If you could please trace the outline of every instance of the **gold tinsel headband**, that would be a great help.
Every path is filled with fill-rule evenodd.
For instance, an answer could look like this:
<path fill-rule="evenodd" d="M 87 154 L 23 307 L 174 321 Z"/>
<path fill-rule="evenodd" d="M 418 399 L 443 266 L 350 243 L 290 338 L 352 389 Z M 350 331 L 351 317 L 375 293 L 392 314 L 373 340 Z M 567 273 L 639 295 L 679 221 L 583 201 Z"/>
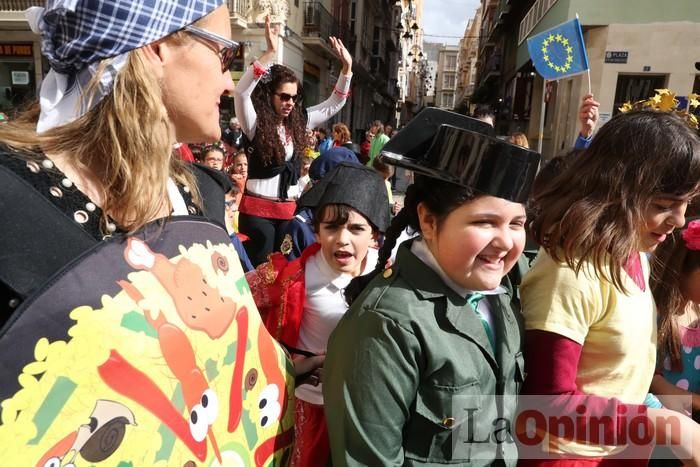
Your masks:
<path fill-rule="evenodd" d="M 654 96 L 646 100 L 641 100 L 634 103 L 626 102 L 619 109 L 622 113 L 635 110 L 647 110 L 663 112 L 672 112 L 686 120 L 691 127 L 697 130 L 700 129 L 700 125 L 697 116 L 690 112 L 700 105 L 700 95 L 692 93 L 688 95 L 688 104 L 686 109 L 678 109 L 679 102 L 674 92 L 667 89 L 656 89 Z"/>

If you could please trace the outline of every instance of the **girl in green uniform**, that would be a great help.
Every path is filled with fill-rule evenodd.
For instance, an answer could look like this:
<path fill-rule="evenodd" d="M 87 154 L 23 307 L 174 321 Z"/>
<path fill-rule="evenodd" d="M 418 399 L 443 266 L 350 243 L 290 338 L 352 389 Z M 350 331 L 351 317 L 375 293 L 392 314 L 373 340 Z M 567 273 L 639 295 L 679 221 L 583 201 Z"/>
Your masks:
<path fill-rule="evenodd" d="M 477 122 L 467 118 L 460 127 L 435 124 L 430 150 L 420 149 L 426 142 L 415 140 L 425 135 L 409 125 L 385 146 L 381 160 L 415 171 L 415 182 L 407 191 L 403 209 L 389 227 L 376 269 L 370 276 L 356 279 L 345 291 L 351 307 L 331 336 L 325 365 L 324 386 L 325 407 L 334 466 L 361 465 L 490 464 L 497 461 L 514 466 L 518 454 L 509 434 L 515 411 L 515 397 L 523 380 L 522 321 L 512 306 L 513 288 L 506 275 L 516 265 L 525 245 L 525 202 L 537 168 L 540 155 L 471 130 L 488 131 Z M 384 268 L 399 233 L 407 227 L 420 235 L 400 245 L 394 265 Z M 455 121 L 452 113 L 430 109 L 431 116 L 422 121 Z"/>

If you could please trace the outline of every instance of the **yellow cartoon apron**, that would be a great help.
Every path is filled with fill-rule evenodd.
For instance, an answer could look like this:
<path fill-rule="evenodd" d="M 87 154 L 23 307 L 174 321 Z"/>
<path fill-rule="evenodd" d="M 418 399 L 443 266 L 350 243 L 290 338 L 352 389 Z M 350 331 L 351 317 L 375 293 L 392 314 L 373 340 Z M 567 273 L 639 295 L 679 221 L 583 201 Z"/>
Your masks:
<path fill-rule="evenodd" d="M 199 466 L 286 466 L 293 441 L 293 381 L 290 362 L 262 325 L 238 258 L 224 229 L 196 217 L 170 219 L 164 226 L 150 226 L 135 235 L 102 241 L 56 275 L 33 297 L 27 299 L 0 335 L 0 466 L 76 467 L 87 466 L 139 467 L 144 466 L 192 467 Z"/>

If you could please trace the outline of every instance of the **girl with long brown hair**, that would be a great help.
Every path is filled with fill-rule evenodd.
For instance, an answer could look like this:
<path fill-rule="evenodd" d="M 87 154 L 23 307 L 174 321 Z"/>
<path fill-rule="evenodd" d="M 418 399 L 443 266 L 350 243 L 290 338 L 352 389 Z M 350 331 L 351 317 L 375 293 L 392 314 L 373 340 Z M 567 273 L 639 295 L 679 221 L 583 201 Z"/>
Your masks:
<path fill-rule="evenodd" d="M 677 231 L 657 249 L 652 259 L 651 289 L 655 299 L 659 316 L 658 359 L 659 367 L 652 383 L 652 392 L 659 397 L 664 405 L 694 413 L 700 411 L 700 336 L 698 324 L 700 324 L 700 217 L 694 217 L 688 221 L 684 229 Z M 690 402 L 687 407 L 674 402 Z M 664 396 L 681 396 L 669 398 Z"/>
<path fill-rule="evenodd" d="M 542 248 L 530 272 L 525 276 L 521 288 L 522 304 L 526 327 L 526 379 L 523 393 L 531 395 L 544 395 L 557 414 L 579 420 L 574 438 L 566 440 L 556 431 L 549 431 L 549 440 L 530 453 L 523 465 L 596 465 L 614 461 L 627 465 L 646 465 L 650 448 L 664 431 L 662 417 L 675 417 L 687 430 L 683 440 L 671 439 L 678 455 L 691 464 L 697 464 L 700 432 L 691 419 L 665 409 L 645 408 L 644 403 L 654 372 L 656 357 L 656 312 L 648 280 L 649 270 L 646 254 L 654 251 L 676 229 L 685 225 L 684 215 L 689 202 L 700 190 L 700 139 L 687 123 L 674 114 L 648 111 L 619 114 L 602 127 L 587 150 L 575 158 L 545 187 L 536 194 L 532 203 L 534 216 L 529 225 L 534 238 Z M 642 416 L 651 437 L 642 445 L 631 443 L 624 448 L 627 422 L 638 414 Z M 594 420 L 603 420 L 603 434 L 589 434 L 587 427 Z"/>
<path fill-rule="evenodd" d="M 277 244 L 281 226 L 294 216 L 296 204 L 293 199 L 300 172 L 300 160 L 307 145 L 306 129 L 318 126 L 335 115 L 345 104 L 350 89 L 352 58 L 340 40 L 334 37 L 329 38 L 332 47 L 342 64 L 342 69 L 332 94 L 326 101 L 307 109 L 302 106 L 303 91 L 300 81 L 292 70 L 280 64 L 269 65 L 276 57 L 279 38 L 277 26 L 272 26 L 268 18 L 266 22 L 267 51 L 242 76 L 234 93 L 236 110 L 242 129 L 248 140 L 249 177 L 246 183 L 246 190 L 240 208 L 240 230 L 249 237 L 246 248 L 253 264 L 257 265 L 264 262 Z"/>

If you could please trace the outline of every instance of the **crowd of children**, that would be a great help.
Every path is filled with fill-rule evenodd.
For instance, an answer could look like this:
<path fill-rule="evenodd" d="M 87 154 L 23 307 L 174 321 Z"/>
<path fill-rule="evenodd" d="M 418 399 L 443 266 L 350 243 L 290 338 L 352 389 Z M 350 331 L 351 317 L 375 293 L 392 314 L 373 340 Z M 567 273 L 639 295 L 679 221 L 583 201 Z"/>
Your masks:
<path fill-rule="evenodd" d="M 272 254 L 247 276 L 266 326 L 306 370 L 298 386 L 293 465 L 322 465 L 332 457 L 334 465 L 408 465 L 438 462 L 517 462 L 518 450 L 508 443 L 454 445 L 462 432 L 454 428 L 468 422 L 455 408 L 455 400 L 479 398 L 478 411 L 485 419 L 501 417 L 514 422 L 516 407 L 498 396 L 540 395 L 557 414 L 574 417 L 582 403 L 590 418 L 610 416 L 601 428 L 605 442 L 594 442 L 583 421 L 572 440 L 551 431 L 536 449 L 520 450 L 520 465 L 591 465 L 612 462 L 646 465 L 656 442 L 630 447 L 615 438 L 632 417 L 642 414 L 654 440 L 663 436 L 663 421 L 675 415 L 688 436 L 672 440 L 667 455 L 695 465 L 700 429 L 691 419 L 700 408 L 700 219 L 685 220 L 685 210 L 700 188 L 700 145 L 696 131 L 677 114 L 647 110 L 631 112 L 613 118 L 592 138 L 597 121 L 597 102 L 587 95 L 580 108 L 581 134 L 574 150 L 547 163 L 535 180 L 539 160 L 522 133 L 514 133 L 505 144 L 474 119 L 459 129 L 436 124 L 430 146 L 412 139 L 410 125 L 390 141 L 379 121 L 372 123 L 362 146 L 352 143 L 347 125 L 335 124 L 331 133 L 308 132 L 309 149 L 301 156 L 295 216 L 281 225 Z M 247 155 L 244 149 L 229 155 L 215 145 L 201 151 L 205 165 L 227 171 L 235 182 L 226 206 L 236 209 L 246 188 Z M 403 209 L 392 200 L 393 165 L 412 171 L 416 177 L 406 193 Z M 527 229 L 529 244 L 541 248 L 534 262 L 521 261 Z M 391 159 L 395 147 L 409 156 Z M 379 158 L 388 140 L 395 146 Z M 397 237 L 412 239 L 398 247 Z M 490 429 L 477 423 L 476 433 Z M 447 139 L 459 145 L 442 146 Z"/>

